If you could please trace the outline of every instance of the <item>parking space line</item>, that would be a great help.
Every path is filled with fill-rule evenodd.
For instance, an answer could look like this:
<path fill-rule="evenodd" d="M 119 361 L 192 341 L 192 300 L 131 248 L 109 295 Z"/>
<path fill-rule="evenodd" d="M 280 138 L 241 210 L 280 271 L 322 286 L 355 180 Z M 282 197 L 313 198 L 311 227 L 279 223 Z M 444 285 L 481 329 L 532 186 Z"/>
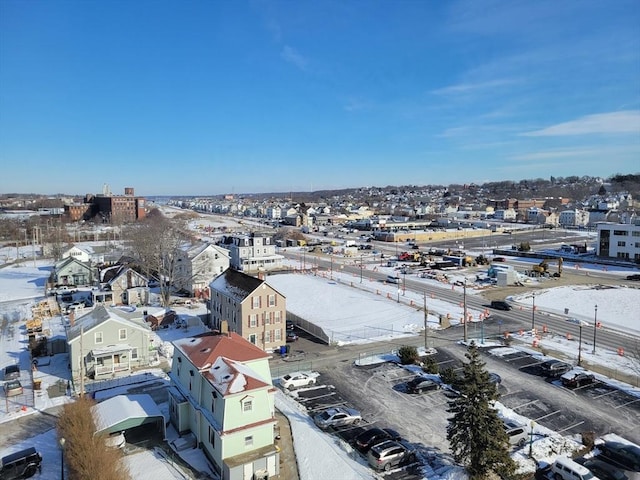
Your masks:
<path fill-rule="evenodd" d="M 540 422 L 538 421 L 546 418 L 557 414 L 561 412 L 560 410 L 556 410 L 556 411 L 550 413 L 546 415 L 539 417 L 535 419 L 533 421 Z"/>
<path fill-rule="evenodd" d="M 539 401 L 537 400 L 539 399 L 535 399 L 533 400 L 525 403 L 521 405 L 519 405 L 515 407 L 513 407 L 513 410 L 516 410 L 526 406 L 531 405 Z"/>
<path fill-rule="evenodd" d="M 525 365 L 519 366 L 518 369 L 520 370 L 526 368 L 534 367 L 540 364 L 542 362 L 536 362 L 532 363 L 529 363 Z"/>
<path fill-rule="evenodd" d="M 569 426 L 563 429 L 557 430 L 556 431 L 556 432 L 561 433 L 574 428 L 584 423 L 584 421 L 581 421 L 577 423 Z"/>
<path fill-rule="evenodd" d="M 607 392 L 593 397 L 591 398 L 598 399 L 602 397 L 607 396 L 611 394 L 616 393 L 619 391 L 615 389 L 614 389 Z"/>
<path fill-rule="evenodd" d="M 516 390 L 518 391 L 510 392 L 509 392 L 505 394 L 501 394 L 501 397 L 505 397 L 507 396 L 514 395 L 524 392 L 521 390 Z"/>
<path fill-rule="evenodd" d="M 633 400 L 632 400 L 623 404 L 613 407 L 616 409 L 623 407 L 625 407 L 632 404 L 637 402 L 640 401 L 640 399 L 635 399 Z"/>

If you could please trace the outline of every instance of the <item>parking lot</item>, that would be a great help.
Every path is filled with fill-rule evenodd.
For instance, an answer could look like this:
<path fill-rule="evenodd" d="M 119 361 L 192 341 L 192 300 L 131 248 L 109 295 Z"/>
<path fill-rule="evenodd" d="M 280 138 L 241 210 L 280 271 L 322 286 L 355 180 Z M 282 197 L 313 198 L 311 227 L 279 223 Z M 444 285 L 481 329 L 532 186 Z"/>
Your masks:
<path fill-rule="evenodd" d="M 449 414 L 447 410 L 452 393 L 444 388 L 415 395 L 407 393 L 406 384 L 416 374 L 391 362 L 359 367 L 349 361 L 335 363 L 331 368 L 319 369 L 320 375 L 314 388 L 299 390 L 296 394 L 310 415 L 335 406 L 348 406 L 360 410 L 363 421 L 358 425 L 329 430 L 328 434 L 337 435 L 349 444 L 364 430 L 373 426 L 397 430 L 418 451 L 418 461 L 377 475 L 391 479 L 419 479 L 443 462 L 450 461 L 446 436 Z M 594 432 L 598 435 L 615 432 L 633 442 L 640 443 L 640 400 L 612 385 L 597 380 L 592 384 L 576 388 L 564 388 L 559 380 L 542 377 L 539 370 L 540 359 L 522 352 L 499 356 L 491 355 L 488 348 L 482 354 L 488 370 L 501 376 L 500 401 L 504 406 L 544 427 L 565 436 L 574 436 L 586 432 Z M 466 349 L 458 344 L 449 348 L 439 349 L 435 358 L 441 370 L 450 367 L 457 369 L 461 367 Z"/>

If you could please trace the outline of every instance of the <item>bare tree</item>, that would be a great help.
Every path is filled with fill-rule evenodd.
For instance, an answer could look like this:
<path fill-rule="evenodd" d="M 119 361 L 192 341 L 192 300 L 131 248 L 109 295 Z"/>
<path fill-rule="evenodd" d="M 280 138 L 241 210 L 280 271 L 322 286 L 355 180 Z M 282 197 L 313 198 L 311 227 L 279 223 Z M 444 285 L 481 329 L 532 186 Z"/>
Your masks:
<path fill-rule="evenodd" d="M 186 226 L 182 221 L 174 219 L 168 219 L 158 212 L 149 216 L 142 222 L 129 226 L 125 232 L 133 262 L 137 265 L 143 274 L 150 278 L 156 277 L 160 283 L 160 293 L 163 305 L 168 306 L 170 302 L 171 291 L 177 268 L 178 249 L 186 242 L 191 241 Z"/>

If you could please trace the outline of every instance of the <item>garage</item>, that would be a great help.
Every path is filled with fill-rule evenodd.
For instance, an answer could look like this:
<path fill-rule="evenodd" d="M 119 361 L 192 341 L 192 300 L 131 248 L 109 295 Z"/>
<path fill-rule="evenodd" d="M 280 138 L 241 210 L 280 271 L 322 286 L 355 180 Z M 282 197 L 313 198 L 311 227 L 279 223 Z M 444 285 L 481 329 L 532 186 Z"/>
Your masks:
<path fill-rule="evenodd" d="M 159 408 L 150 395 L 144 394 L 137 395 L 119 395 L 106 400 L 94 406 L 93 411 L 96 427 L 96 435 L 101 434 L 109 436 L 123 431 L 128 442 L 135 443 L 134 438 L 143 436 L 135 433 L 143 431 L 144 437 L 153 436 L 160 440 L 166 439 L 165 419 Z"/>

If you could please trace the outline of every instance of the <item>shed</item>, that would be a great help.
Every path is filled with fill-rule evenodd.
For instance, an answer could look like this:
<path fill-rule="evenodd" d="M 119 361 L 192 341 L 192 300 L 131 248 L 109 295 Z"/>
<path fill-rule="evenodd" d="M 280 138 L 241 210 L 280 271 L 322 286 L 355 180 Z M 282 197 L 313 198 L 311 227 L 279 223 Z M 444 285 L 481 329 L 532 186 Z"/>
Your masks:
<path fill-rule="evenodd" d="M 146 394 L 139 394 L 135 395 L 120 395 L 113 397 L 95 405 L 93 408 L 93 412 L 96 423 L 96 434 L 102 433 L 107 435 L 118 432 L 125 432 L 137 427 L 154 424 L 158 425 L 158 432 L 162 434 L 162 438 L 166 440 L 166 435 L 165 418 L 159 408 L 150 395 Z"/>

